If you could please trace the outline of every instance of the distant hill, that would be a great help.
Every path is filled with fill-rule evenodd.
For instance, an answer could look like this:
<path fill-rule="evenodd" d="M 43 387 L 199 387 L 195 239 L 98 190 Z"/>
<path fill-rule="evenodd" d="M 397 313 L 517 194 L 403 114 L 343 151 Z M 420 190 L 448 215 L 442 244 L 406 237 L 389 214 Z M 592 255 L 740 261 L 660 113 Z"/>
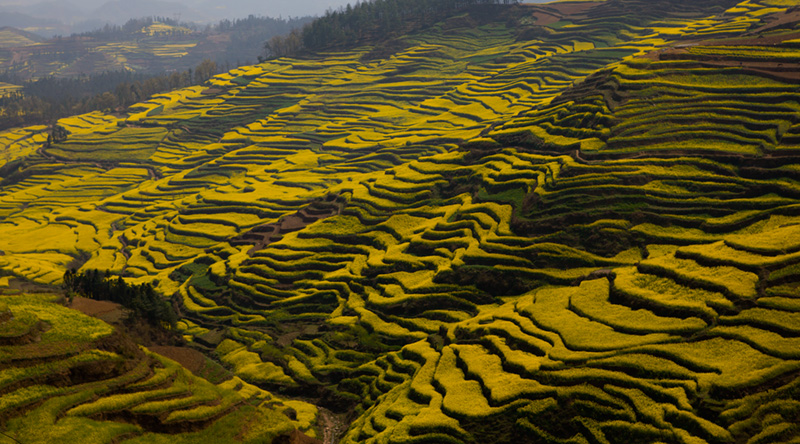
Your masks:
<path fill-rule="evenodd" d="M 220 22 L 216 26 L 199 29 L 167 17 L 162 22 L 151 18 L 130 20 L 123 25 L 105 26 L 97 30 L 68 37 L 60 37 L 45 40 L 28 32 L 7 28 L 0 29 L 0 70 L 23 79 L 38 78 L 49 76 L 69 77 L 121 70 L 150 73 L 162 73 L 168 71 L 183 71 L 194 68 L 204 59 L 215 61 L 221 66 L 255 62 L 262 53 L 264 42 L 277 35 L 285 33 L 310 21 L 310 17 L 286 20 L 251 16 L 247 18 Z"/>
<path fill-rule="evenodd" d="M 15 28 L 7 26 L 0 28 L 0 48 L 6 48 L 26 46 L 33 45 L 41 42 L 45 40 L 44 38 L 33 33 L 25 31 Z"/>
<path fill-rule="evenodd" d="M 84 2 L 75 2 L 67 0 L 46 0 L 44 1 L 35 1 L 3 7 L 5 9 L 16 13 L 23 14 L 53 23 L 59 23 L 63 25 L 70 25 L 86 19 L 87 14 L 92 10 L 84 6 Z M 26 27 L 30 25 L 17 24 L 18 27 L 22 26 Z"/>
<path fill-rule="evenodd" d="M 3 8 L 0 8 L 0 26 L 5 26 L 21 28 L 22 27 L 26 28 L 47 29 L 60 33 L 67 31 L 63 24 L 63 23 L 53 20 L 38 18 L 18 12 L 8 11 Z"/>
<path fill-rule="evenodd" d="M 74 441 L 84 444 L 98 444 L 125 439 L 143 442 L 220 442 L 218 437 L 233 433 L 239 442 L 254 444 L 268 442 L 281 435 L 303 435 L 295 429 L 305 425 L 288 417 L 304 407 L 315 414 L 316 408 L 298 401 L 283 401 L 268 392 L 243 382 L 195 350 L 177 347 L 153 347 L 161 354 L 139 347 L 128 335 L 96 318 L 80 313 L 78 309 L 103 317 L 104 311 L 114 310 L 112 303 L 78 299 L 70 309 L 60 305 L 54 295 L 3 293 L 0 297 L 0 364 L 6 377 L 0 388 L 0 420 L 4 428 L 0 438 L 9 442 L 45 443 Z"/>
<path fill-rule="evenodd" d="M 177 19 L 189 22 L 204 22 L 213 21 L 215 17 L 210 17 L 196 11 L 181 3 L 175 2 L 156 0 L 114 0 L 106 3 L 88 14 L 87 19 L 92 20 L 99 20 L 114 24 L 122 24 L 132 18 L 138 17 L 157 16 L 163 16 Z"/>

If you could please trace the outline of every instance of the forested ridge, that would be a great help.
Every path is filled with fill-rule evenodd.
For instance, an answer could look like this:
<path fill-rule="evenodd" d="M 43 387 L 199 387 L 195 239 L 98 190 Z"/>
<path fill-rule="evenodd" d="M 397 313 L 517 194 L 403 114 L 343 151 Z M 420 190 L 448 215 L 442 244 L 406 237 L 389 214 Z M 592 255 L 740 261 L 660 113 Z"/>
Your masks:
<path fill-rule="evenodd" d="M 329 10 L 326 14 L 299 30 L 295 30 L 285 36 L 276 36 L 266 43 L 265 48 L 267 58 L 275 58 L 297 53 L 303 50 L 315 51 L 368 42 L 374 43 L 430 25 L 455 12 L 467 8 L 481 5 L 516 4 L 518 0 L 372 0 L 358 3 L 334 10 Z"/>
<path fill-rule="evenodd" d="M 95 30 L 73 34 L 67 37 L 56 36 L 55 40 L 68 40 L 93 39 L 112 42 L 125 40 L 134 37 L 143 37 L 148 28 L 155 24 L 166 25 L 161 28 L 147 32 L 147 36 L 166 37 L 172 40 L 179 40 L 185 38 L 197 38 L 199 34 L 222 33 L 230 33 L 231 43 L 240 43 L 258 37 L 262 42 L 272 36 L 285 34 L 296 28 L 313 21 L 313 17 L 308 16 L 302 17 L 276 18 L 251 15 L 245 18 L 223 19 L 216 23 L 203 26 L 194 23 L 184 22 L 171 18 L 155 16 L 131 19 L 123 25 L 108 24 L 101 28 Z"/>
<path fill-rule="evenodd" d="M 166 29 L 154 32 L 159 36 L 167 36 L 173 39 L 178 38 L 183 35 L 187 35 L 197 30 L 197 26 L 191 23 L 187 23 L 168 17 L 151 16 L 151 17 L 132 18 L 122 25 L 107 24 L 101 28 L 89 31 L 72 34 L 68 37 L 55 36 L 55 40 L 72 39 L 84 39 L 88 38 L 106 41 L 120 41 L 143 33 L 146 28 L 158 23 L 167 25 Z"/>
<path fill-rule="evenodd" d="M 64 37 L 60 36 L 30 47 L 14 48 L 14 54 L 28 54 L 28 59 L 12 62 L 10 51 L 6 60 L 0 52 L 0 61 L 5 69 L 0 72 L 0 82 L 21 86 L 19 90 L 0 94 L 0 130 L 23 125 L 50 124 L 58 118 L 95 111 L 114 111 L 146 99 L 154 94 L 202 83 L 215 74 L 256 60 L 265 40 L 308 23 L 313 17 L 275 18 L 250 15 L 245 18 L 231 20 L 225 19 L 204 27 L 164 17 L 148 17 L 132 19 L 123 25 L 107 25 L 99 29 Z M 176 52 L 173 66 L 158 61 L 159 57 L 169 58 L 175 43 L 185 49 L 186 53 Z M 123 60 L 135 58 L 135 66 L 110 64 L 104 59 Z M 116 54 L 112 48 L 140 48 L 134 55 Z M 183 59 L 197 61 L 188 67 Z"/>
<path fill-rule="evenodd" d="M 215 62 L 205 60 L 192 70 L 156 75 L 125 71 L 107 72 L 99 74 L 74 78 L 48 77 L 36 80 L 23 81 L 13 74 L 0 74 L 0 82 L 4 82 L 23 85 L 22 90 L 0 97 L 0 130 L 25 125 L 49 124 L 62 117 L 91 112 L 97 110 L 111 112 L 124 109 L 155 94 L 202 83 L 219 72 L 220 68 Z"/>
<path fill-rule="evenodd" d="M 174 329 L 178 319 L 170 304 L 161 296 L 157 293 L 152 285 L 148 283 L 133 285 L 126 282 L 123 278 L 93 269 L 78 272 L 74 269 L 68 269 L 63 276 L 63 286 L 70 298 L 76 295 L 82 296 L 92 299 L 109 301 L 117 303 L 132 311 L 133 316 L 143 319 L 155 325 L 162 325 Z"/>

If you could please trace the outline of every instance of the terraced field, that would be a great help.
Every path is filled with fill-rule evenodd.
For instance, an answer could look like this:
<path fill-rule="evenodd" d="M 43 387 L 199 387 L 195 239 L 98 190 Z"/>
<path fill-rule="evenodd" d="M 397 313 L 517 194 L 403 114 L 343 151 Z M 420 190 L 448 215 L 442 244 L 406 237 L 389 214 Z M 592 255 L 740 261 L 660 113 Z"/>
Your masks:
<path fill-rule="evenodd" d="M 0 82 L 0 98 L 9 95 L 16 93 L 21 91 L 22 87 L 21 86 L 8 83 Z"/>
<path fill-rule="evenodd" d="M 188 70 L 193 70 L 206 59 L 216 62 L 220 67 L 253 63 L 263 50 L 264 40 L 285 33 L 310 21 L 311 17 L 279 19 L 252 16 L 232 21 L 225 19 L 215 26 L 190 28 L 168 19 L 157 20 L 152 17 L 133 19 L 121 27 L 113 26 L 86 33 L 46 39 L 22 30 L 8 27 L 0 28 L 0 71 L 15 82 L 52 77 L 61 78 L 98 77 L 100 82 L 109 83 L 103 76 L 110 72 L 123 71 L 151 76 L 166 73 L 182 74 Z M 178 83 L 174 77 L 163 89 L 174 88 L 191 82 Z M 0 98 L 3 94 L 3 85 L 0 83 Z M 115 84 L 110 83 L 112 90 Z"/>
<path fill-rule="evenodd" d="M 70 442 L 95 443 L 118 442 L 134 443 L 217 442 L 235 434 L 238 442 L 267 442 L 308 422 L 307 413 L 294 422 L 281 412 L 288 410 L 317 413 L 313 406 L 295 401 L 283 401 L 221 370 L 216 372 L 211 362 L 199 366 L 199 373 L 219 380 L 214 383 L 190 372 L 176 362 L 139 347 L 103 322 L 53 303 L 51 295 L 5 294 L 0 305 L 0 411 L 3 424 L 3 439 L 34 443 Z"/>
<path fill-rule="evenodd" d="M 10 48 L 37 44 L 43 40 L 42 38 L 34 34 L 22 30 L 9 27 L 0 27 L 0 48 Z"/>
<path fill-rule="evenodd" d="M 795 2 L 770 0 L 687 2 L 618 0 L 475 9 L 393 42 L 394 53 L 372 46 L 277 60 L 220 74 L 202 85 L 155 96 L 119 117 L 96 113 L 59 120 L 68 138 L 47 144 L 44 128 L 27 128 L 1 134 L 7 158 L 0 168 L 0 282 L 14 289 L 25 282 L 56 286 L 67 267 L 107 270 L 133 283 L 152 283 L 180 309 L 179 329 L 193 346 L 215 358 L 249 386 L 309 401 L 338 413 L 349 423 L 339 442 L 759 443 L 796 442 L 800 434 L 800 112 L 800 16 Z M 102 400 L 67 410 L 65 418 L 91 418 L 106 407 Z M 334 422 L 326 412 L 316 423 L 319 438 L 334 443 Z"/>
<path fill-rule="evenodd" d="M 7 28 L 0 29 L 0 69 L 19 76 L 24 79 L 52 76 L 59 77 L 75 77 L 89 73 L 99 74 L 109 71 L 137 71 L 160 72 L 169 69 L 180 71 L 196 66 L 209 53 L 196 53 L 195 49 L 205 36 L 185 28 L 170 26 L 156 22 L 133 35 L 121 40 L 117 38 L 109 40 L 98 38 L 73 37 L 45 40 L 38 38 L 35 42 L 26 37 L 24 32 Z"/>

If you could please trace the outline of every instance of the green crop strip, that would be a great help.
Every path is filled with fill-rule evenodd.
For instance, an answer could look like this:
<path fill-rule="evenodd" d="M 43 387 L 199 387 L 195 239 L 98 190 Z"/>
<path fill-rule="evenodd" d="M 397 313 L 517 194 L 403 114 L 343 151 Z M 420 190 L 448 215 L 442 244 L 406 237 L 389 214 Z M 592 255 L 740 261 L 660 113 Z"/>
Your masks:
<path fill-rule="evenodd" d="M 316 415 L 315 407 L 298 401 L 288 401 L 285 405 L 280 399 L 235 377 L 216 385 L 191 373 L 175 362 L 139 348 L 103 322 L 56 304 L 54 295 L 3 296 L 3 315 L 0 326 L 5 334 L 0 339 L 0 392 L 2 396 L 0 407 L 6 437 L 25 436 L 28 442 L 44 443 L 64 439 L 78 439 L 82 442 L 99 443 L 114 439 L 146 439 L 150 442 L 166 438 L 216 440 L 225 429 L 213 424 L 247 428 L 242 436 L 245 442 L 262 442 L 298 427 L 313 435 L 307 416 L 293 423 L 279 412 L 290 407 Z M 115 422 L 114 418 L 137 416 L 142 423 L 136 424 Z M 45 326 L 35 331 L 30 329 L 28 319 Z M 255 429 L 245 425 L 254 421 L 263 424 Z M 173 434 L 176 427 L 190 432 Z"/>

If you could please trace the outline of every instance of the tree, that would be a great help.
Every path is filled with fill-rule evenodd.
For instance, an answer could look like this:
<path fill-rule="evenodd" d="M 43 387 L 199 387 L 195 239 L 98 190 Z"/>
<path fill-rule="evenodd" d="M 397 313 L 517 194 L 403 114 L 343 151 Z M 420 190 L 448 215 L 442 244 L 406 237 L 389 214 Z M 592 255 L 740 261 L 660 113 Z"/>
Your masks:
<path fill-rule="evenodd" d="M 116 108 L 117 103 L 117 99 L 115 95 L 110 92 L 104 92 L 99 96 L 95 98 L 96 102 L 96 108 L 103 111 L 108 112 Z"/>
<path fill-rule="evenodd" d="M 57 143 L 65 141 L 67 138 L 69 133 L 65 128 L 57 124 L 52 126 L 51 132 L 49 136 L 49 140 L 53 143 Z"/>
<path fill-rule="evenodd" d="M 194 70 L 194 83 L 201 84 L 205 82 L 213 76 L 217 74 L 219 70 L 217 63 L 208 59 L 204 59 Z"/>
<path fill-rule="evenodd" d="M 328 10 L 324 16 L 305 26 L 301 32 L 297 32 L 300 42 L 296 41 L 295 32 L 284 37 L 278 36 L 268 41 L 265 45 L 266 58 L 274 58 L 295 54 L 304 49 L 313 50 L 327 49 L 356 43 L 368 38 L 390 38 L 401 33 L 410 31 L 442 19 L 459 10 L 477 5 L 492 4 L 517 4 L 518 0 L 372 0 L 351 5 L 335 10 Z"/>
<path fill-rule="evenodd" d="M 78 274 L 73 268 L 64 273 L 62 287 L 70 299 L 73 295 L 78 294 L 88 298 L 99 300 L 106 300 L 118 303 L 131 310 L 136 317 L 146 320 L 152 324 L 173 328 L 177 322 L 177 316 L 170 303 L 159 295 L 151 284 L 130 285 L 121 277 L 113 278 L 109 272 L 102 273 L 94 269 L 90 269 Z"/>

